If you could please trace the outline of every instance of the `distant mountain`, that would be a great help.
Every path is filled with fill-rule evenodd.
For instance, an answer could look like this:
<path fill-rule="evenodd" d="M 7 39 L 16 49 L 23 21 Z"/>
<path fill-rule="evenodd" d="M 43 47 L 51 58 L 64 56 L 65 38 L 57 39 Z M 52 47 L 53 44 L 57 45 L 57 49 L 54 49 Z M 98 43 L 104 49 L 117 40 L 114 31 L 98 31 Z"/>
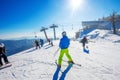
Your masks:
<path fill-rule="evenodd" d="M 33 45 L 34 39 L 24 39 L 20 40 L 0 40 L 0 44 L 1 42 L 5 44 L 6 50 L 6 54 L 9 56 L 24 50 L 31 48 Z"/>

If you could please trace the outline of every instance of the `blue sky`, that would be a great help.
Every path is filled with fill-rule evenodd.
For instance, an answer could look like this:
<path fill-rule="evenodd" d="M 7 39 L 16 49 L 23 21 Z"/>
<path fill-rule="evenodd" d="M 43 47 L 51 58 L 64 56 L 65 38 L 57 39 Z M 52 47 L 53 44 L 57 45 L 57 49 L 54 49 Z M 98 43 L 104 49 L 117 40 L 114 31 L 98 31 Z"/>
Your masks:
<path fill-rule="evenodd" d="M 58 28 L 56 30 L 57 36 L 61 36 L 60 35 L 63 30 L 67 31 L 67 32 L 69 36 L 73 36 L 74 34 L 74 32 L 78 31 L 81 27 L 81 21 L 85 21 L 96 20 L 101 17 L 110 15 L 113 11 L 117 11 L 119 15 L 120 13 L 120 4 L 119 6 L 120 0 L 73 0 L 32 0 L 0 0 L 0 39 L 11 38 L 16 38 L 23 37 L 34 36 L 34 34 L 35 32 L 37 36 L 44 37 L 44 35 L 43 33 L 39 31 L 42 26 L 44 27 L 48 27 L 52 25 L 53 24 L 57 24 L 58 26 Z M 50 29 L 46 31 L 49 37 L 53 37 L 52 29 Z M 73 1 L 79 1 L 76 3 L 74 3 L 75 2 Z M 81 4 L 76 4 L 79 3 Z M 77 5 L 79 6 L 74 6 Z"/>

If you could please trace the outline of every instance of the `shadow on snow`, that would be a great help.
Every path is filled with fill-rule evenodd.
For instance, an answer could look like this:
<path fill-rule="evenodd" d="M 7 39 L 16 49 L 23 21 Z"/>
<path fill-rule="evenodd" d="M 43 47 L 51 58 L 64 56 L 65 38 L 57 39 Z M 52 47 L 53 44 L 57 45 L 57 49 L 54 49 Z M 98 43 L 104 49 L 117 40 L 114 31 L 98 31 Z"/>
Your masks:
<path fill-rule="evenodd" d="M 62 71 L 62 75 L 61 75 L 59 80 L 64 80 L 66 76 L 66 75 L 69 71 L 71 68 L 73 64 L 69 64 L 65 70 L 64 71 L 63 73 Z M 58 79 L 58 75 L 60 71 L 60 67 L 57 67 L 57 68 L 53 76 L 53 80 L 57 80 Z"/>

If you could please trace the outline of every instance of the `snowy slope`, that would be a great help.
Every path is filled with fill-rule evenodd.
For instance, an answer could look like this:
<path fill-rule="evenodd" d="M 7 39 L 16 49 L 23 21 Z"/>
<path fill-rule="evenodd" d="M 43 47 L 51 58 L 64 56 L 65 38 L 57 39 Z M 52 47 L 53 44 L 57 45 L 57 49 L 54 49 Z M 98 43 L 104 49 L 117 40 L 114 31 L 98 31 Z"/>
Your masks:
<path fill-rule="evenodd" d="M 71 41 L 71 45 L 70 46 L 69 51 L 75 63 L 83 64 L 82 65 L 82 67 L 76 66 L 78 65 L 73 65 L 73 66 L 66 75 L 65 78 L 65 80 L 119 80 L 120 78 L 120 44 L 119 39 L 120 41 L 120 36 L 114 35 L 109 33 L 109 31 L 101 30 L 96 30 L 88 34 L 92 36 L 96 34 L 96 31 L 100 33 L 94 38 L 90 39 L 90 41 L 88 45 L 89 47 L 90 52 L 91 53 L 87 54 L 84 52 L 83 52 L 81 44 L 77 41 Z M 33 48 L 27 50 L 16 54 L 8 57 L 9 59 L 12 63 L 12 67 L 7 68 L 0 70 L 0 80 L 53 80 L 53 76 L 55 72 L 57 67 L 55 63 L 55 60 L 58 59 L 59 53 L 59 52 L 57 53 L 55 57 L 54 56 L 54 52 L 58 49 L 58 45 L 59 41 L 54 41 L 54 46 L 52 47 L 48 46 L 50 45 L 45 44 L 43 48 L 37 50 Z M 65 62 L 64 61 L 61 68 L 63 72 L 67 66 L 67 63 Z M 62 74 L 60 71 L 59 74 L 58 79 Z M 65 56 L 63 60 L 67 60 Z"/>

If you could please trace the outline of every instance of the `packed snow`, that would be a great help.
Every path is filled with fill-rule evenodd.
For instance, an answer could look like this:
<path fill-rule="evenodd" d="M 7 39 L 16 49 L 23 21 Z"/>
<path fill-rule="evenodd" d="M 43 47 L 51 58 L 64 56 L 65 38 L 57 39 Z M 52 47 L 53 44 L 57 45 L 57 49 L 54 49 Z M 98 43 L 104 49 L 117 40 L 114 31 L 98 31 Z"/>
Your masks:
<path fill-rule="evenodd" d="M 120 78 L 120 36 L 111 34 L 110 31 L 104 30 L 95 30 L 90 33 L 89 34 L 89 43 L 87 44 L 89 48 L 89 54 L 84 52 L 82 46 L 82 45 L 80 42 L 71 40 L 71 43 L 69 49 L 70 54 L 73 59 L 74 62 L 82 65 L 81 67 L 76 65 L 73 65 L 71 69 L 67 72 L 65 76 L 65 80 L 119 80 Z M 8 57 L 9 60 L 12 64 L 12 66 L 4 69 L 0 70 L 0 80 L 52 80 L 54 79 L 53 75 L 54 75 L 57 68 L 56 63 L 55 65 L 55 60 L 57 60 L 59 56 L 59 52 L 61 51 L 56 52 L 56 51 L 59 47 L 59 40 L 55 40 L 57 41 L 53 41 L 54 45 L 55 46 L 51 46 L 46 43 L 41 49 L 37 49 L 33 48 L 23 51 L 14 55 Z M 68 63 L 63 61 L 61 69 L 62 71 L 66 70 Z M 59 72 L 58 78 L 57 80 L 62 76 L 62 72 Z M 67 61 L 66 57 L 64 56 L 63 60 L 65 60 Z"/>

